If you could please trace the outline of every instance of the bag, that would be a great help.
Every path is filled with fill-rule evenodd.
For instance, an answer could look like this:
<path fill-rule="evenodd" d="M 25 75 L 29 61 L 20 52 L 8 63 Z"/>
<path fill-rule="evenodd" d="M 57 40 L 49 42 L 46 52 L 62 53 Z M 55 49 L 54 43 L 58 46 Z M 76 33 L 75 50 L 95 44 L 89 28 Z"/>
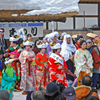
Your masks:
<path fill-rule="evenodd" d="M 85 99 L 82 98 L 78 100 L 86 100 L 92 95 L 93 91 L 91 90 L 89 94 L 85 97 Z"/>

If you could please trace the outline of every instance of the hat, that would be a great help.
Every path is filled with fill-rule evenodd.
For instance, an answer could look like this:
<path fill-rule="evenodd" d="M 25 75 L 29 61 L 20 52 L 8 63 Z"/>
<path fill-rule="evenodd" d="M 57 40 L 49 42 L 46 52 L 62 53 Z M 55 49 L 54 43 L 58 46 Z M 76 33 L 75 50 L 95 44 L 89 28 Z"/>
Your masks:
<path fill-rule="evenodd" d="M 38 46 L 36 47 L 40 49 L 41 48 L 47 48 L 47 45 L 43 42 L 45 41 L 37 41 L 36 45 Z"/>
<path fill-rule="evenodd" d="M 100 37 L 95 37 L 97 38 L 94 38 L 93 42 L 96 44 L 99 42 L 100 42 Z"/>
<path fill-rule="evenodd" d="M 76 100 L 76 95 L 75 91 L 73 87 L 68 87 L 64 89 L 62 93 L 64 95 L 65 95 L 67 100 L 74 100 L 75 99 Z"/>
<path fill-rule="evenodd" d="M 53 43 L 50 44 L 51 49 L 56 49 L 61 48 L 61 47 L 60 43 L 51 44 Z"/>
<path fill-rule="evenodd" d="M 77 38 L 77 34 L 73 35 L 72 36 L 73 39 Z"/>
<path fill-rule="evenodd" d="M 57 38 L 59 35 L 60 34 L 56 31 L 54 32 L 53 32 L 49 34 L 49 38 L 52 39 L 56 36 Z"/>
<path fill-rule="evenodd" d="M 88 40 L 87 38 L 86 43 L 92 43 L 92 42 L 89 38 Z"/>
<path fill-rule="evenodd" d="M 93 38 L 94 38 L 99 35 L 92 33 L 87 33 L 87 36 Z"/>
<path fill-rule="evenodd" d="M 60 89 L 59 85 L 58 87 L 56 83 L 52 82 L 51 82 L 47 84 L 46 89 L 46 93 L 50 96 L 52 96 L 60 90 Z"/>
<path fill-rule="evenodd" d="M 61 35 L 61 40 L 63 36 L 68 34 L 65 32 L 64 31 Z"/>
<path fill-rule="evenodd" d="M 16 59 L 12 59 L 6 58 L 4 63 L 6 64 L 11 63 Z"/>
<path fill-rule="evenodd" d="M 27 40 L 28 41 L 23 42 L 23 45 L 26 46 L 28 45 L 31 46 L 33 45 L 33 42 L 31 42 Z"/>
<path fill-rule="evenodd" d="M 20 39 L 19 35 L 15 35 L 9 38 L 11 39 L 8 40 L 13 41 L 18 41 Z"/>
<path fill-rule="evenodd" d="M 78 36 L 77 34 L 77 40 L 81 39 L 79 38 L 83 38 L 83 37 L 80 33 Z"/>

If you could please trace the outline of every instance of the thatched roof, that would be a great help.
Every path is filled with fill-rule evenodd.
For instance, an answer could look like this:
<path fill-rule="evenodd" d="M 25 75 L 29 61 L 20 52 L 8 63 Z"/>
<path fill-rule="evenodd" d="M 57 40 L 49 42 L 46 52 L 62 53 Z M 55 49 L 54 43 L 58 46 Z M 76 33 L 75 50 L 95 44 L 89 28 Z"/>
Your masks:
<path fill-rule="evenodd" d="M 21 16 L 22 13 L 26 13 L 28 11 L 24 10 L 6 10 L 2 11 L 1 9 L 0 14 L 0 22 L 13 22 L 14 21 L 15 22 L 20 21 L 24 22 L 22 21 L 53 21 L 51 20 L 56 21 L 60 21 L 65 22 L 66 20 L 65 16 L 66 17 L 68 17 L 73 16 L 78 14 L 78 12 L 69 12 L 58 14 L 52 15 L 48 14 L 44 15 L 46 14 L 40 15 L 33 15 L 27 16 L 23 15 Z M 12 14 L 18 14 L 18 16 L 12 16 Z"/>

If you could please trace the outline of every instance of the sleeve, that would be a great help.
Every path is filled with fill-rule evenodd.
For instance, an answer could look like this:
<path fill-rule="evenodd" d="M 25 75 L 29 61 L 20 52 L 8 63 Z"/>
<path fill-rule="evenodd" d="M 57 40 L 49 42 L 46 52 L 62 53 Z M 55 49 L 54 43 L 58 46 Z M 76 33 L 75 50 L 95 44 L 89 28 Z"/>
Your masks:
<path fill-rule="evenodd" d="M 38 53 L 35 58 L 35 62 L 37 66 L 42 66 L 43 69 L 44 63 L 40 63 L 40 57 Z"/>
<path fill-rule="evenodd" d="M 100 62 L 100 58 L 95 50 L 93 48 L 91 55 L 92 53 L 93 60 L 97 63 L 99 63 Z"/>
<path fill-rule="evenodd" d="M 80 53 L 79 55 L 79 50 L 77 50 L 75 54 L 74 60 L 76 69 L 78 67 L 84 66 L 83 65 L 87 62 L 85 60 L 79 57 Z"/>
<path fill-rule="evenodd" d="M 2 76 L 3 79 L 10 82 L 14 81 L 14 78 L 12 77 L 8 77 L 6 73 L 4 72 Z"/>
<path fill-rule="evenodd" d="M 21 52 L 19 58 L 19 60 L 21 64 L 25 64 L 26 63 L 26 59 L 27 58 L 23 57 L 23 52 Z"/>

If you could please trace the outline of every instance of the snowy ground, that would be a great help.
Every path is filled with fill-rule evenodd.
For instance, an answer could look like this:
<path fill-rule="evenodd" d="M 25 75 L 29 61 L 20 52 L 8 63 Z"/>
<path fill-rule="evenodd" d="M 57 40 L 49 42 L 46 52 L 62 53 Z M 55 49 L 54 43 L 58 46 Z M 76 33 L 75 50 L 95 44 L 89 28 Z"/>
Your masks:
<path fill-rule="evenodd" d="M 13 100 L 26 100 L 26 95 L 22 95 L 22 92 L 14 92 L 14 96 Z M 99 98 L 100 96 L 100 90 L 99 88 L 98 92 Z"/>
<path fill-rule="evenodd" d="M 26 95 L 22 95 L 22 92 L 13 92 L 14 96 L 13 100 L 26 100 Z"/>

